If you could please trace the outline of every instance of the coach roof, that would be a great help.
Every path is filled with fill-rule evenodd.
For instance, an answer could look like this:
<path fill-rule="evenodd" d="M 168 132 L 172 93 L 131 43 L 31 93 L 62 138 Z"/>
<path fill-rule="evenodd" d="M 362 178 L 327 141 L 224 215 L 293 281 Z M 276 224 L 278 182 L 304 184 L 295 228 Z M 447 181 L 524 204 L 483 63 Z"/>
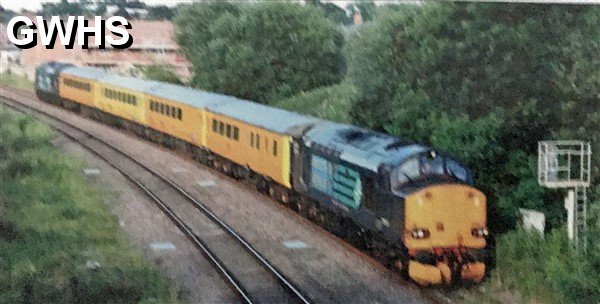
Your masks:
<path fill-rule="evenodd" d="M 292 131 L 291 129 L 297 126 L 315 124 L 321 120 L 313 117 L 305 116 L 245 100 L 238 99 L 230 96 L 221 95 L 224 102 L 217 104 L 207 106 L 209 111 L 236 119 L 258 127 L 261 127 L 270 131 L 282 134 L 288 134 Z"/>
<path fill-rule="evenodd" d="M 178 85 L 163 83 L 159 85 L 151 88 L 148 94 L 154 96 L 167 100 L 178 102 L 189 105 L 193 107 L 205 109 L 207 105 L 219 103 L 223 102 L 223 95 L 207 92 Z"/>
<path fill-rule="evenodd" d="M 87 79 L 99 80 L 105 77 L 109 76 L 109 74 L 104 70 L 96 68 L 88 67 L 68 67 L 63 70 L 62 73 L 71 75 L 73 76 L 82 78 Z"/>
<path fill-rule="evenodd" d="M 136 92 L 145 93 L 149 93 L 153 87 L 157 86 L 162 84 L 159 82 L 139 79 L 135 78 L 118 76 L 109 74 L 108 76 L 103 78 L 99 80 L 101 83 L 128 89 Z"/>

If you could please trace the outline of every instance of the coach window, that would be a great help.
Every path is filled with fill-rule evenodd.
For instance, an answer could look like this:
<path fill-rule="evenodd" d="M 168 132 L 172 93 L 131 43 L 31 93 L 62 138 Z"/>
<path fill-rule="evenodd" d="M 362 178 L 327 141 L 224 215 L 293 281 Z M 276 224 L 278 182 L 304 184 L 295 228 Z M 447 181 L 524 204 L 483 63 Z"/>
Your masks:
<path fill-rule="evenodd" d="M 251 147 L 254 147 L 254 134 L 255 133 L 251 132 L 250 143 Z"/>
<path fill-rule="evenodd" d="M 277 156 L 277 141 L 275 140 L 273 140 L 273 155 L 276 156 Z"/>
<path fill-rule="evenodd" d="M 225 131 L 225 127 L 223 122 L 219 122 L 219 134 L 222 135 L 223 135 Z"/>
<path fill-rule="evenodd" d="M 213 132 L 217 133 L 215 132 L 217 132 L 217 128 L 218 124 L 216 119 L 213 119 L 212 122 L 212 128 Z"/>
<path fill-rule="evenodd" d="M 229 138 L 231 138 L 232 134 L 231 133 L 232 129 L 231 131 L 231 126 L 232 125 L 228 124 L 226 126 L 226 136 Z"/>
<path fill-rule="evenodd" d="M 260 135 L 258 134 L 256 134 L 256 149 L 260 149 Z"/>
<path fill-rule="evenodd" d="M 178 119 L 181 120 L 182 120 L 182 109 L 180 108 L 178 108 Z"/>
<path fill-rule="evenodd" d="M 165 113 L 165 104 L 161 103 L 160 106 L 160 113 L 163 114 Z"/>
<path fill-rule="evenodd" d="M 234 126 L 233 133 L 233 139 L 237 141 L 239 140 L 239 128 Z"/>
<path fill-rule="evenodd" d="M 172 109 L 172 113 L 171 114 L 172 118 L 176 118 L 177 116 L 177 108 L 173 107 Z"/>

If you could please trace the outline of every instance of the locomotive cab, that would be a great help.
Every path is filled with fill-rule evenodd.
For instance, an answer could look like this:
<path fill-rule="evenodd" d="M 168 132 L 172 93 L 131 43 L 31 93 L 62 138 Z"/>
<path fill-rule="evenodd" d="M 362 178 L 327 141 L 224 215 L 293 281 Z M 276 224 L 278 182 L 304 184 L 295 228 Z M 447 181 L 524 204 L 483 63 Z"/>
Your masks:
<path fill-rule="evenodd" d="M 58 83 L 58 78 L 61 71 L 68 67 L 73 66 L 73 65 L 64 63 L 56 62 L 48 62 L 43 64 L 36 68 L 35 75 L 35 91 L 38 98 L 52 102 L 56 102 L 59 100 Z"/>
<path fill-rule="evenodd" d="M 403 261 L 398 261 L 399 266 L 403 268 L 413 280 L 422 285 L 457 282 L 464 280 L 480 282 L 485 274 L 484 253 L 488 231 L 486 225 L 486 196 L 473 187 L 470 173 L 461 165 L 450 157 L 444 157 L 433 151 L 427 151 L 409 158 L 394 168 L 389 174 L 391 191 L 396 195 L 404 198 L 404 224 L 402 238 L 408 252 L 408 257 Z"/>

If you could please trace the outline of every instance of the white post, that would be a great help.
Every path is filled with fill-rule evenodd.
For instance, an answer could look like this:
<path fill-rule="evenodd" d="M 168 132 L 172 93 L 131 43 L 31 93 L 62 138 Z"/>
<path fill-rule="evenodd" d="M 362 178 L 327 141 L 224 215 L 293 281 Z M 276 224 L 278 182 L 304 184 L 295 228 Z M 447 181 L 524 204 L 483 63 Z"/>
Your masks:
<path fill-rule="evenodd" d="M 575 219 L 574 217 L 575 213 L 575 191 L 573 190 L 569 190 L 568 193 L 567 197 L 565 198 L 565 202 L 564 207 L 567 211 L 567 222 L 568 236 L 572 243 L 574 239 Z"/>

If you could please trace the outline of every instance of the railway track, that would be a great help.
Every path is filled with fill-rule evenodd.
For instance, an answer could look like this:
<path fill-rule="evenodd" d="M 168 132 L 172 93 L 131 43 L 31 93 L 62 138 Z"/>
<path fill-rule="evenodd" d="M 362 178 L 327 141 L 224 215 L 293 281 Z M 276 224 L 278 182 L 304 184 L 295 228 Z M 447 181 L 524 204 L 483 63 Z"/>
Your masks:
<path fill-rule="evenodd" d="M 207 207 L 167 177 L 138 161 L 121 150 L 91 133 L 42 110 L 5 96 L 0 96 L 0 102 L 19 112 L 40 117 L 54 129 L 91 152 L 119 172 L 142 192 L 150 198 L 212 264 L 225 281 L 244 303 L 312 303 L 311 299 L 305 295 L 284 275 L 239 234 L 222 220 Z M 204 229 L 197 229 L 191 222 L 201 221 Z M 194 213 L 190 212 L 189 206 L 193 206 Z M 31 99 L 35 99 L 34 95 L 29 93 Z"/>

